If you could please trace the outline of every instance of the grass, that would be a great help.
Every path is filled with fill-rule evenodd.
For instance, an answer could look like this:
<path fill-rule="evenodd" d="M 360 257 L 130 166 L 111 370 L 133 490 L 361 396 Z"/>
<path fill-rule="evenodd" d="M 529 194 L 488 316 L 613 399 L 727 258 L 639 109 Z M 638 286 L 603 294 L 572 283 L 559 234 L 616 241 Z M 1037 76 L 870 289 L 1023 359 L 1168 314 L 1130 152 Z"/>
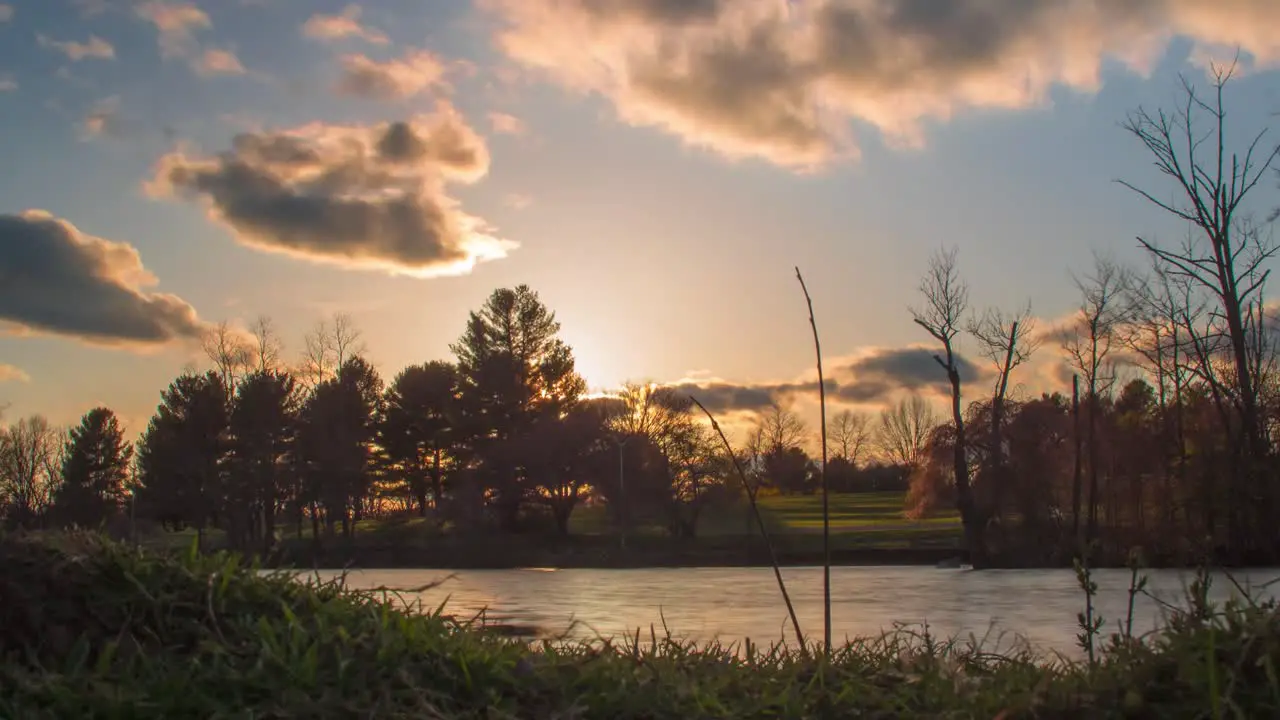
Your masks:
<path fill-rule="evenodd" d="M 150 556 L 86 535 L 0 539 L 0 717 L 9 718 L 437 718 L 911 718 L 1187 718 L 1280 716 L 1280 621 L 1273 605 L 1244 604 L 1174 616 L 1164 630 L 1139 642 L 1112 640 L 1091 664 L 1039 658 L 1023 648 L 994 649 L 905 631 L 837 648 L 830 660 L 784 647 L 689 645 L 653 629 L 613 642 L 524 644 L 448 618 L 441 611 L 409 612 L 385 591 L 355 592 L 335 583 L 303 585 L 282 574 L 260 574 L 231 555 Z"/>
<path fill-rule="evenodd" d="M 901 492 L 874 492 L 870 493 L 834 493 L 830 495 L 830 518 L 833 547 L 888 547 L 909 545 L 913 539 L 935 540 L 940 536 L 949 536 L 955 542 L 960 538 L 959 514 L 950 512 L 919 521 L 906 519 L 903 512 L 905 494 Z M 817 495 L 760 496 L 758 501 L 762 515 L 771 535 L 784 545 L 789 536 L 820 534 L 822 525 L 821 497 Z M 749 508 L 744 503 L 707 508 L 699 522 L 699 537 L 743 536 L 748 530 Z M 613 530 L 604 507 L 580 507 L 571 518 L 570 531 L 576 534 L 613 534 Z M 659 519 L 638 522 L 634 532 L 656 534 L 666 532 Z"/>
<path fill-rule="evenodd" d="M 902 511 L 904 496 L 902 492 L 836 493 L 830 496 L 831 520 L 831 544 L 833 551 L 906 549 L 911 548 L 955 548 L 961 533 L 958 516 L 953 512 L 918 521 L 905 518 Z M 816 495 L 792 496 L 769 495 L 758 498 L 763 519 L 776 546 L 785 553 L 812 553 L 821 551 L 821 497 Z M 429 548 L 439 540 L 435 525 L 411 514 L 380 519 L 368 519 L 356 524 L 357 546 L 398 546 L 408 549 Z M 736 505 L 708 507 L 699 522 L 698 536 L 691 544 L 695 557 L 699 549 L 713 553 L 748 544 L 749 509 L 745 502 Z M 597 540 L 617 534 L 603 506 L 580 506 L 571 517 L 570 534 L 582 540 Z M 637 518 L 631 530 L 634 543 L 660 547 L 669 537 L 662 517 Z M 184 551 L 196 537 L 194 530 L 145 535 L 143 545 L 155 550 Z M 223 537 L 217 529 L 207 531 L 208 547 L 219 547 Z M 292 539 L 292 525 L 282 527 L 284 540 Z M 752 532 L 756 545 L 760 543 L 758 532 Z M 310 538 L 309 524 L 304 530 L 304 538 Z"/>

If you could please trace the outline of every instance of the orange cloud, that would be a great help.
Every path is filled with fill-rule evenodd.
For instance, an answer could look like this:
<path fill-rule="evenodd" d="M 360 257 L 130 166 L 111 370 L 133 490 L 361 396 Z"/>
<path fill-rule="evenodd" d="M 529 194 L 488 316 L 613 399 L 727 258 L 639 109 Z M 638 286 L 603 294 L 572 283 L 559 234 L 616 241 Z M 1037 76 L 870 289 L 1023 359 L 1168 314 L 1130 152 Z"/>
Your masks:
<path fill-rule="evenodd" d="M 194 4 L 183 2 L 166 2 L 159 0 L 153 0 L 139 4 L 135 10 L 138 16 L 155 26 L 159 34 L 159 41 L 162 55 L 166 57 L 182 56 L 190 51 L 194 30 L 212 28 L 211 21 L 207 14 Z"/>
<path fill-rule="evenodd" d="M 42 47 L 53 49 L 63 53 L 69 60 L 76 62 L 86 59 L 96 59 L 111 60 L 116 58 L 114 46 L 94 34 L 86 42 L 68 41 L 56 41 L 44 35 L 37 35 L 38 44 Z"/>
<path fill-rule="evenodd" d="M 387 36 L 382 32 L 364 27 L 359 21 L 362 11 L 358 5 L 350 4 L 338 15 L 318 14 L 314 15 L 305 22 L 302 29 L 303 34 L 314 39 L 330 41 L 351 37 L 358 38 L 374 44 L 385 45 L 389 43 Z"/>
<path fill-rule="evenodd" d="M 525 131 L 525 124 L 518 118 L 509 114 L 498 112 L 491 112 L 489 115 L 490 124 L 494 132 L 502 134 L 517 135 L 522 135 Z"/>
<path fill-rule="evenodd" d="M 383 100 L 397 100 L 410 98 L 433 88 L 448 88 L 444 81 L 445 66 L 438 56 L 426 51 L 411 51 L 402 57 L 382 62 L 375 61 L 362 54 L 345 55 L 340 60 L 342 73 L 336 87 L 339 94 Z"/>
<path fill-rule="evenodd" d="M 0 383 L 7 382 L 30 382 L 30 376 L 22 370 L 12 365 L 0 363 Z"/>
<path fill-rule="evenodd" d="M 512 59 L 567 87 L 609 96 L 624 122 L 659 127 L 689 142 L 733 158 L 758 157 L 789 167 L 810 168 L 857 154 L 852 121 L 870 125 L 892 144 L 920 144 L 929 121 L 944 121 L 968 109 L 1019 110 L 1043 104 L 1055 85 L 1091 93 L 1100 87 L 1102 62 L 1110 58 L 1144 74 L 1174 37 L 1189 37 L 1197 50 L 1239 45 L 1258 66 L 1280 66 L 1280 5 L 1270 0 L 1134 0 L 1126 3 L 1089 0 L 950 0 L 946 2 L 910 2 L 898 0 L 690 0 L 686 3 L 655 0 L 481 0 L 500 23 L 497 44 Z"/>
<path fill-rule="evenodd" d="M 193 66 L 197 73 L 204 75 L 244 75 L 247 71 L 235 53 L 229 50 L 209 48 L 205 50 L 198 58 L 193 61 Z"/>

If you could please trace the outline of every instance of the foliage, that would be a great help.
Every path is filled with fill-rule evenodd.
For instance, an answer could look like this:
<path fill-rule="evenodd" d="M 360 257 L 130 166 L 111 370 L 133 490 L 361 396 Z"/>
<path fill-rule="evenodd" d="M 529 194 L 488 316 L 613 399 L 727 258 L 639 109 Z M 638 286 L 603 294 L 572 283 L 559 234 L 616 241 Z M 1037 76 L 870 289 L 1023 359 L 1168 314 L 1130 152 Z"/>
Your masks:
<path fill-rule="evenodd" d="M 525 643 L 497 636 L 480 625 L 452 619 L 441 608 L 410 612 L 389 591 L 353 591 L 338 582 L 298 582 L 288 573 L 258 573 L 232 556 L 150 557 L 82 534 L 34 539 L 0 538 L 0 716 L 19 718 L 202 717 L 575 718 L 729 718 L 904 717 L 971 718 L 1274 717 L 1280 710 L 1280 687 L 1273 669 L 1280 658 L 1280 617 L 1273 606 L 1242 603 L 1218 609 L 1193 600 L 1191 612 L 1175 613 L 1161 631 L 1137 640 L 1116 636 L 1100 647 L 1094 664 L 1042 659 L 1018 645 L 996 649 L 907 629 L 835 648 L 829 660 L 786 647 L 691 645 L 656 629 L 614 641 Z"/>
<path fill-rule="evenodd" d="M 119 420 L 109 408 L 98 407 L 91 410 L 84 416 L 80 424 L 70 432 L 61 469 L 61 483 L 54 495 L 52 512 L 57 521 L 63 524 L 92 527 L 115 514 L 124 504 L 133 448 L 125 441 Z"/>

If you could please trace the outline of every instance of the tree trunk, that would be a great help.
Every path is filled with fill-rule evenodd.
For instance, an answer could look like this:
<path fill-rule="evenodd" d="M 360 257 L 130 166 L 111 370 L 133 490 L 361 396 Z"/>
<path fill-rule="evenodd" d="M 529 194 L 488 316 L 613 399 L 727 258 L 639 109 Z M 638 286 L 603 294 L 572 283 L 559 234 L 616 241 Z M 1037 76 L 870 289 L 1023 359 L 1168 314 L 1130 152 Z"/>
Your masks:
<path fill-rule="evenodd" d="M 1080 528 L 1080 522 L 1082 495 L 1082 460 L 1081 437 L 1079 417 L 1079 375 L 1073 375 L 1072 386 L 1072 417 L 1074 456 L 1072 494 L 1072 523 L 1073 535 L 1078 545 L 1081 541 Z"/>
<path fill-rule="evenodd" d="M 977 512 L 970 482 L 964 422 L 961 407 L 961 380 L 949 347 L 946 348 L 948 357 L 948 374 L 952 389 L 952 411 L 955 428 L 955 440 L 953 454 L 953 462 L 957 493 L 957 502 L 960 513 L 971 564 L 975 567 L 980 567 L 986 560 L 984 533 L 985 527 Z"/>

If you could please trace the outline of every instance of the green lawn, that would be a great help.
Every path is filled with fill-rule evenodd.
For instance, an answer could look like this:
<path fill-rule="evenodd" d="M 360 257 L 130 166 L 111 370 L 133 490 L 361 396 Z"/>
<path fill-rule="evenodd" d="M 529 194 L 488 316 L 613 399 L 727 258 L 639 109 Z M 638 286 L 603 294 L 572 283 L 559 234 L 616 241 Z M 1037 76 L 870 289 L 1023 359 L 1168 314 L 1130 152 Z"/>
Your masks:
<path fill-rule="evenodd" d="M 837 549 L 954 545 L 961 533 L 958 516 L 954 511 L 922 520 L 909 520 L 903 514 L 904 494 L 899 492 L 833 494 L 830 498 L 832 548 Z M 780 547 L 815 550 L 819 548 L 822 526 L 821 496 L 770 496 L 760 498 L 759 503 L 767 528 Z M 428 543 L 436 529 L 426 521 L 412 515 L 372 520 L 357 523 L 356 537 L 381 544 L 413 546 Z M 699 520 L 698 537 L 713 543 L 732 542 L 749 534 L 758 534 L 746 501 L 734 505 L 708 508 Z M 605 507 L 580 506 L 570 520 L 570 534 L 582 536 L 614 535 L 618 530 L 610 523 Z M 194 529 L 177 533 L 164 533 L 142 537 L 143 544 L 153 548 L 183 549 L 190 546 L 195 536 Z M 661 537 L 667 534 L 664 517 L 634 518 L 630 531 L 632 535 Z M 214 548 L 222 542 L 222 533 L 211 529 L 206 535 L 209 545 Z M 282 539 L 293 538 L 292 524 L 282 528 Z M 304 528 L 304 535 L 309 537 L 310 525 Z"/>
<path fill-rule="evenodd" d="M 835 547 L 882 546 L 906 546 L 917 542 L 929 544 L 944 542 L 958 537 L 960 530 L 958 513 L 949 512 L 919 521 L 907 519 L 903 513 L 905 495 L 899 492 L 833 494 L 829 500 L 830 527 Z M 758 499 L 762 515 L 771 534 L 792 545 L 805 544 L 820 534 L 822 529 L 821 497 L 817 495 L 769 496 Z M 744 502 L 732 506 L 707 508 L 699 522 L 698 531 L 699 537 L 740 536 L 755 531 L 748 504 Z M 603 507 L 581 507 L 571 517 L 570 529 L 573 534 L 611 534 L 615 532 Z M 662 518 L 642 518 L 635 521 L 631 532 L 638 534 L 661 534 L 666 532 Z"/>

